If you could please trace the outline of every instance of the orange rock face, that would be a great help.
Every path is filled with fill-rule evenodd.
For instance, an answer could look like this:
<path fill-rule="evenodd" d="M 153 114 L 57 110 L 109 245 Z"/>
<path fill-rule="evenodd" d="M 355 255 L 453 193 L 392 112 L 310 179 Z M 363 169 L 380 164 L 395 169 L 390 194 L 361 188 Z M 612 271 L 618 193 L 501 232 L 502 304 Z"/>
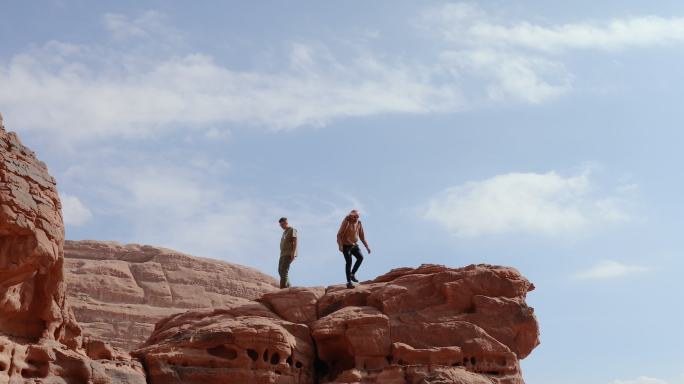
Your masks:
<path fill-rule="evenodd" d="M 292 288 L 268 293 L 259 300 L 263 305 L 252 302 L 239 302 L 226 309 L 210 311 L 192 311 L 163 320 L 143 348 L 134 353 L 146 361 L 152 383 L 250 382 L 267 383 L 472 383 L 523 384 L 519 362 L 538 345 L 538 325 L 532 309 L 525 304 L 525 296 L 534 287 L 514 269 L 487 265 L 472 265 L 458 270 L 436 265 L 424 265 L 418 268 L 401 268 L 351 289 L 340 286 L 329 287 L 324 293 L 320 288 Z M 279 356 L 269 364 L 273 351 Z M 310 353 L 315 348 L 315 358 Z"/>
<path fill-rule="evenodd" d="M 192 309 L 222 307 L 231 303 L 234 297 L 256 299 L 265 293 L 277 290 L 277 283 L 275 279 L 254 269 L 221 261 L 190 256 L 170 249 L 140 245 L 123 245 L 113 242 L 91 241 L 66 241 L 64 266 L 69 302 L 85 335 L 105 340 L 117 347 L 127 350 L 133 350 L 147 339 L 153 331 L 155 323 L 165 317 Z"/>
<path fill-rule="evenodd" d="M 125 355 L 119 355 L 103 344 L 97 356 L 87 356 L 89 341 L 82 338 L 80 329 L 66 302 L 66 291 L 63 276 L 63 252 L 64 232 L 60 204 L 54 179 L 48 174 L 46 167 L 29 149 L 23 146 L 15 134 L 6 132 L 0 118 L 0 382 L 25 383 L 145 383 L 142 366 Z"/>

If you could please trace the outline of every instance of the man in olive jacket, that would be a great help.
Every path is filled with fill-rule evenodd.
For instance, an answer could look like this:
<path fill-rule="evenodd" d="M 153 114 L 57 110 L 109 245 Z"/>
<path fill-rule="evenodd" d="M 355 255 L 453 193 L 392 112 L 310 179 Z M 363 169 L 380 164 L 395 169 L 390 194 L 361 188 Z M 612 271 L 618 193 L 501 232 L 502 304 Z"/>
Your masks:
<path fill-rule="evenodd" d="M 297 230 L 289 225 L 287 218 L 283 217 L 279 219 L 279 224 L 283 231 L 280 244 L 280 256 L 278 270 L 280 277 L 280 288 L 289 288 L 290 284 L 288 275 L 291 264 L 297 256 Z"/>

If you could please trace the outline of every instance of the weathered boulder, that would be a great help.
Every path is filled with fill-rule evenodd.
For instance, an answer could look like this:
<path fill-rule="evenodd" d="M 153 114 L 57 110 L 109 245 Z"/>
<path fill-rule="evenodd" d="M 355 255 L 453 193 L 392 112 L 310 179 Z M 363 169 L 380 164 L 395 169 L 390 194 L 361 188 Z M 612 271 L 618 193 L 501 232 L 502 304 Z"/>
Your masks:
<path fill-rule="evenodd" d="M 294 287 L 292 288 L 277 290 L 265 294 L 258 300 L 268 306 L 277 314 L 284 319 L 292 322 L 309 324 L 318 319 L 317 306 L 318 301 L 326 291 L 323 287 Z"/>
<path fill-rule="evenodd" d="M 309 329 L 306 325 L 284 321 L 262 304 L 244 299 L 234 298 L 232 304 L 219 309 L 208 309 L 177 314 L 159 322 L 149 340 L 133 354 L 140 357 L 146 363 L 149 383 L 279 383 L 284 384 L 313 383 L 315 351 Z"/>
<path fill-rule="evenodd" d="M 275 279 L 252 268 L 220 261 L 192 256 L 164 248 L 136 244 L 122 245 L 115 242 L 93 241 L 65 241 L 65 265 L 64 266 L 68 297 L 77 319 L 86 335 L 106 340 L 113 345 L 126 350 L 131 350 L 143 343 L 151 334 L 157 321 L 172 314 L 183 312 L 189 309 L 221 307 L 230 303 L 233 297 L 256 299 L 268 292 L 277 291 L 277 283 Z"/>
<path fill-rule="evenodd" d="M 108 355 L 99 350 L 96 356 L 86 354 L 90 343 L 81 336 L 81 330 L 67 304 L 63 272 L 64 256 L 63 252 L 64 232 L 60 203 L 54 179 L 48 174 L 46 166 L 35 157 L 34 153 L 24 146 L 14 133 L 7 133 L 0 118 L 0 383 L 145 383 L 142 366 L 125 354 L 118 354 L 112 349 Z"/>

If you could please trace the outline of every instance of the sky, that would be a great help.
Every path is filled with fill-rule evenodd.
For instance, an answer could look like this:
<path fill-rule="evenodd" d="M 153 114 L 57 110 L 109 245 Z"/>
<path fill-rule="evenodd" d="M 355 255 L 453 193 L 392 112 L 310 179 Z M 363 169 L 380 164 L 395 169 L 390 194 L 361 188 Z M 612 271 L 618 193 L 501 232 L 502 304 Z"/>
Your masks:
<path fill-rule="evenodd" d="M 527 297 L 541 324 L 541 344 L 522 364 L 527 384 L 684 384 L 684 322 L 682 270 L 683 161 L 684 3 L 673 1 L 486 1 L 472 2 L 346 1 L 342 2 L 118 1 L 55 0 L 30 2 L 4 1 L 0 18 L 0 108 L 6 128 L 13 131 L 44 160 L 59 184 L 68 239 L 91 239 L 155 245 L 251 266 L 276 276 L 280 233 L 276 218 L 287 216 L 300 233 L 300 254 L 290 270 L 294 286 L 343 284 L 345 267 L 334 238 L 347 211 L 358 208 L 372 250 L 356 276 L 367 280 L 397 267 L 434 263 L 457 267 L 479 262 L 515 267 L 537 286 Z"/>

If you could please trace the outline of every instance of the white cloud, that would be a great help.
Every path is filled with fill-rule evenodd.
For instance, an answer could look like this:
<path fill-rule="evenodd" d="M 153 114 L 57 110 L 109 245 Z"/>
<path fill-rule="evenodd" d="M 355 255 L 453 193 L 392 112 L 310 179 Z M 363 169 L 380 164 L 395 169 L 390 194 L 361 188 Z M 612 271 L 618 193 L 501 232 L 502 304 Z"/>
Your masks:
<path fill-rule="evenodd" d="M 456 236 L 465 237 L 516 232 L 551 235 L 557 235 L 577 232 L 598 224 L 627 220 L 629 216 L 624 207 L 626 199 L 617 192 L 612 195 L 596 197 L 588 169 L 576 175 L 565 177 L 555 172 L 540 173 L 511 173 L 498 175 L 486 180 L 468 182 L 462 185 L 449 188 L 429 200 L 420 213 L 423 218 L 437 223 Z"/>
<path fill-rule="evenodd" d="M 236 70 L 217 62 L 211 55 L 196 53 L 180 55 L 157 53 L 151 54 L 100 46 L 79 46 L 51 41 L 43 47 L 13 57 L 0 65 L 0 101 L 8 124 L 18 129 L 38 131 L 66 141 L 115 137 L 145 137 L 169 129 L 199 129 L 216 137 L 218 128 L 230 123 L 280 130 L 306 126 L 315 127 L 326 125 L 333 119 L 367 116 L 382 113 L 425 113 L 456 110 L 464 104 L 458 89 L 450 83 L 442 84 L 434 79 L 432 70 L 397 60 L 392 62 L 382 61 L 367 52 L 340 60 L 325 49 L 302 44 L 292 44 L 288 63 L 275 71 L 255 70 Z M 118 34 L 134 35 L 146 33 L 138 23 L 124 23 L 125 17 L 109 15 L 108 24 Z"/>
<path fill-rule="evenodd" d="M 482 23 L 474 25 L 470 31 L 476 39 L 505 44 L 516 45 L 535 50 L 542 50 L 555 52 L 572 49 L 616 50 L 634 47 L 643 47 L 684 42 L 684 18 L 665 18 L 653 16 L 647 16 L 612 20 L 604 22 L 567 24 L 547 27 L 526 22 L 521 22 L 510 26 Z"/>
<path fill-rule="evenodd" d="M 628 265 L 618 262 L 610 260 L 604 260 L 587 270 L 578 273 L 574 275 L 575 278 L 581 280 L 600 280 L 618 278 L 628 275 L 640 273 L 648 271 L 648 268 L 642 266 Z M 651 383 L 650 381 L 626 381 L 625 383 Z M 641 377 L 637 380 L 643 380 L 648 378 Z M 660 381 L 654 381 L 653 383 L 660 383 Z"/>
<path fill-rule="evenodd" d="M 571 89 L 570 76 L 562 64 L 547 60 L 543 58 L 512 52 L 504 52 L 482 48 L 477 50 L 448 51 L 442 54 L 445 63 L 482 77 L 486 84 L 483 91 L 488 99 L 496 101 L 516 100 L 534 104 L 540 103 L 560 96 Z"/>
<path fill-rule="evenodd" d="M 157 46 L 163 47 L 175 44 L 179 44 L 183 41 L 183 37 L 182 33 L 170 26 L 165 15 L 157 11 L 151 10 L 142 13 L 135 17 L 131 17 L 125 14 L 109 13 L 105 14 L 103 18 L 103 24 L 114 40 L 119 42 L 130 41 L 153 43 Z"/>
<path fill-rule="evenodd" d="M 60 198 L 62 205 L 62 210 L 64 222 L 67 225 L 72 225 L 77 226 L 86 223 L 92 216 L 90 209 L 83 204 L 78 197 L 63 193 L 61 193 Z"/>
<path fill-rule="evenodd" d="M 440 55 L 445 65 L 462 70 L 468 75 L 478 77 L 486 84 L 484 96 L 492 100 L 516 100 L 531 103 L 538 103 L 550 100 L 571 91 L 573 77 L 563 62 L 563 54 L 582 49 L 612 51 L 684 43 L 684 18 L 679 17 L 667 18 L 652 16 L 643 16 L 542 26 L 525 20 L 514 21 L 487 10 L 477 5 L 468 3 L 452 3 L 428 8 L 420 17 L 419 26 L 430 34 L 436 34 L 443 39 L 444 47 Z"/>
<path fill-rule="evenodd" d="M 684 43 L 684 17 L 675 17 L 667 18 L 655 16 L 642 16 L 544 26 L 526 21 L 515 21 L 505 20 L 473 4 L 459 3 L 443 5 L 426 10 L 423 15 L 423 23 L 440 32 L 444 38 L 456 44 L 463 45 L 506 48 L 511 47 L 520 47 L 536 51 L 558 52 L 574 49 L 618 50 L 635 47 L 647 47 L 672 43 Z"/>

